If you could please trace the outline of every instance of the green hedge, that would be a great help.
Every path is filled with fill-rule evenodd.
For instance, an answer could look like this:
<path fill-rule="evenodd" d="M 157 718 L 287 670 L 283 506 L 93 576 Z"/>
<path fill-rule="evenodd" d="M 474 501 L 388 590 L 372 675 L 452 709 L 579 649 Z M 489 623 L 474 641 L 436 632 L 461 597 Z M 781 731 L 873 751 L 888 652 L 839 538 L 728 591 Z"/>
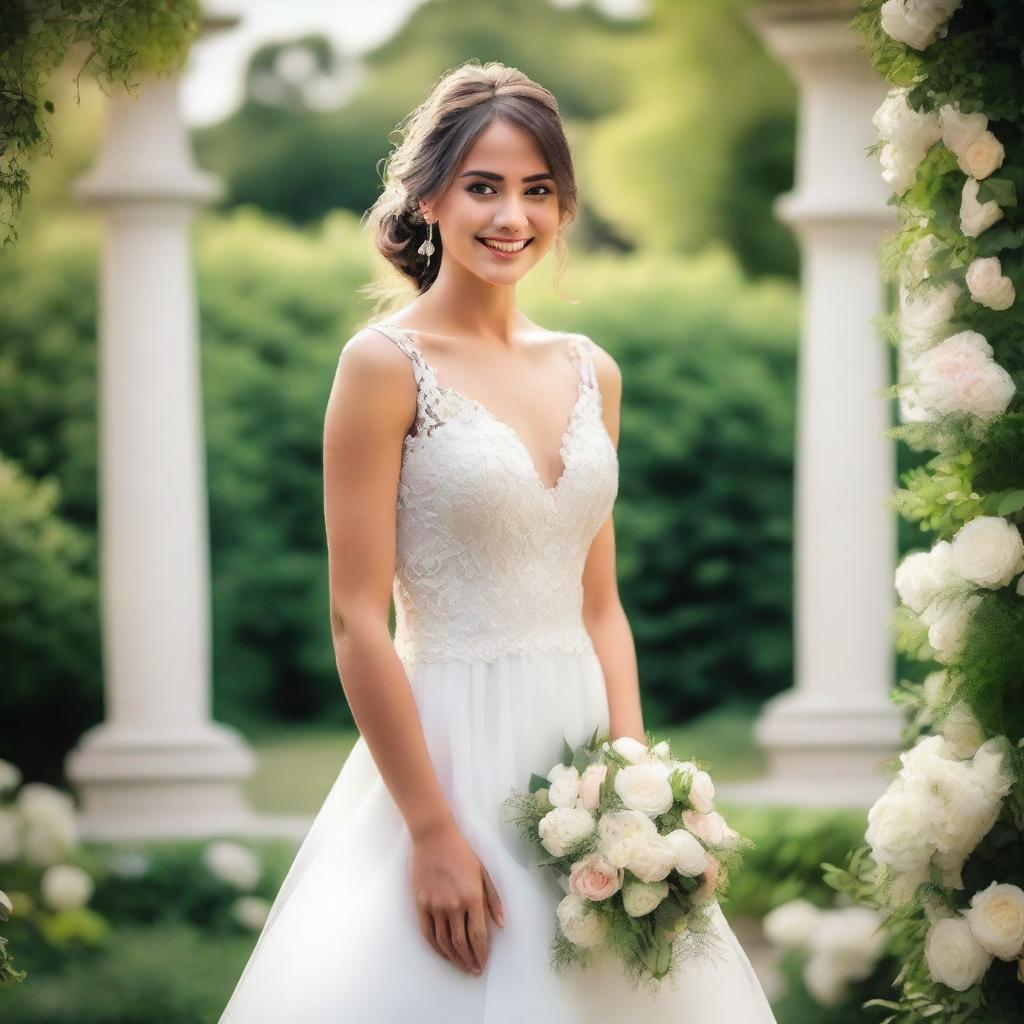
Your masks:
<path fill-rule="evenodd" d="M 625 379 L 620 494 L 616 515 L 621 590 L 638 645 L 646 714 L 652 726 L 680 721 L 735 695 L 757 700 L 789 685 L 791 674 L 791 512 L 796 294 L 788 282 L 749 284 L 728 252 L 712 250 L 700 258 L 575 256 L 561 288 L 580 303 L 568 306 L 538 274 L 523 283 L 523 305 L 541 324 L 586 332 L 619 359 Z M 200 220 L 197 245 L 213 575 L 215 715 L 248 729 L 270 720 L 350 722 L 337 676 L 330 636 L 322 500 L 322 418 L 340 349 L 369 312 L 357 290 L 373 273 L 357 219 L 341 212 L 306 233 L 249 210 Z M 52 516 L 79 529 L 94 558 L 96 521 L 95 320 L 96 231 L 81 220 L 53 218 L 13 250 L 0 281 L 0 302 L 9 312 L 0 360 L 0 450 L 33 479 L 51 476 L 61 485 Z M 24 657 L 20 671 L 34 674 L 34 686 L 18 688 L 5 703 L 4 731 L 29 723 L 34 737 L 50 731 L 38 725 L 69 692 L 82 692 L 74 726 L 40 754 L 56 774 L 71 738 L 99 714 L 99 638 L 74 634 L 75 681 L 50 673 L 45 666 L 69 648 L 59 631 L 41 630 L 43 641 L 66 650 Z M 38 593 L 20 593 L 39 621 L 59 623 L 66 609 L 41 578 Z M 14 642 L 0 656 L 6 661 L 27 645 Z M 95 605 L 81 609 L 83 620 L 99 621 Z"/>

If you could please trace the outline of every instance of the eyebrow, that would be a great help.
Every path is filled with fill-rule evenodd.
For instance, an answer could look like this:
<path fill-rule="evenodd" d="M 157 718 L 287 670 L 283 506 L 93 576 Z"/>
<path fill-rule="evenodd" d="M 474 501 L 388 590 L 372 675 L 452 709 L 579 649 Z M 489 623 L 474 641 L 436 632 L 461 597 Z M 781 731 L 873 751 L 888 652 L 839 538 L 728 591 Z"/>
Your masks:
<path fill-rule="evenodd" d="M 504 176 L 494 172 L 482 170 L 469 170 L 461 174 L 460 177 L 473 176 L 480 176 L 494 181 L 501 182 L 505 180 Z M 554 180 L 552 175 L 547 173 L 539 173 L 521 178 L 524 183 L 543 180 Z"/>

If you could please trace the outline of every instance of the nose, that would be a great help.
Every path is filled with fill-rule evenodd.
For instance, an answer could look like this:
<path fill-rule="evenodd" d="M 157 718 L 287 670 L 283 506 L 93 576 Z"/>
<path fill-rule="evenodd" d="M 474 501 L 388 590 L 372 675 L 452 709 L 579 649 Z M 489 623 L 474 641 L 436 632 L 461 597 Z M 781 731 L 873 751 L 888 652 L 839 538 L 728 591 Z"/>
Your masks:
<path fill-rule="evenodd" d="M 505 199 L 496 215 L 495 222 L 498 229 L 513 234 L 519 233 L 525 230 L 529 223 L 525 207 L 519 197 L 511 196 Z"/>

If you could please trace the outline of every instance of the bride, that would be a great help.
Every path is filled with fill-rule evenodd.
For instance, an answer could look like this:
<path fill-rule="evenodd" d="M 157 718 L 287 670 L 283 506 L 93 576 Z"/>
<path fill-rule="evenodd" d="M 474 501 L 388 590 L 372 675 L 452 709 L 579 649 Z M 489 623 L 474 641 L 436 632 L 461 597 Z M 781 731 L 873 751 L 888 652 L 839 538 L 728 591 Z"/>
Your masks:
<path fill-rule="evenodd" d="M 293 862 L 220 1024 L 340 1024 L 580 1024 L 604 1021 L 769 1024 L 775 1020 L 746 955 L 715 904 L 718 956 L 688 963 L 657 994 L 632 986 L 609 955 L 588 970 L 554 971 L 548 962 L 560 890 L 538 866 L 502 811 L 502 800 L 559 761 L 565 740 L 575 747 L 596 729 L 645 741 L 633 638 L 617 592 L 612 508 L 617 494 L 621 375 L 612 357 L 584 334 L 544 330 L 516 306 L 516 284 L 555 244 L 575 214 L 576 190 L 571 154 L 553 95 L 514 68 L 472 61 L 446 73 L 405 124 L 405 137 L 388 161 L 384 191 L 368 214 L 377 247 L 416 289 L 414 301 L 359 330 L 343 348 L 325 416 L 324 483 L 332 625 L 338 670 L 360 734 Z M 397 615 L 394 639 L 387 628 L 392 595 Z"/>

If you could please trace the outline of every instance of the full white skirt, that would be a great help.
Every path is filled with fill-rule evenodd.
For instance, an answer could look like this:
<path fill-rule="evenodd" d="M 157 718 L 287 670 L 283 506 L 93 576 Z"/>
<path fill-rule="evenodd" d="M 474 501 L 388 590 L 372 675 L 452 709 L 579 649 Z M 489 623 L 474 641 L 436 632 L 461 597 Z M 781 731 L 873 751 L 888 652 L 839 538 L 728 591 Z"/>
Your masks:
<path fill-rule="evenodd" d="M 530 772 L 544 773 L 561 758 L 564 737 L 573 747 L 609 724 L 605 684 L 599 660 L 594 652 L 509 655 L 489 661 L 455 661 L 406 664 L 433 763 L 458 825 L 493 880 L 506 914 L 504 929 L 488 918 L 490 949 L 482 975 L 474 977 L 437 955 L 422 935 L 412 897 L 408 865 L 409 833 L 362 737 L 357 741 L 296 855 L 253 951 L 219 1024 L 277 1024 L 288 1019 L 310 1024 L 595 1024 L 628 1021 L 632 1024 L 774 1024 L 774 1017 L 746 956 L 717 906 L 713 915 L 722 940 L 720 953 L 712 960 L 683 964 L 676 983 L 666 982 L 656 997 L 643 988 L 634 989 L 609 956 L 589 970 L 554 973 L 548 962 L 556 925 L 554 910 L 563 893 L 549 873 L 532 865 L 532 851 L 503 816 L 502 802 L 513 789 L 526 790 Z"/>

